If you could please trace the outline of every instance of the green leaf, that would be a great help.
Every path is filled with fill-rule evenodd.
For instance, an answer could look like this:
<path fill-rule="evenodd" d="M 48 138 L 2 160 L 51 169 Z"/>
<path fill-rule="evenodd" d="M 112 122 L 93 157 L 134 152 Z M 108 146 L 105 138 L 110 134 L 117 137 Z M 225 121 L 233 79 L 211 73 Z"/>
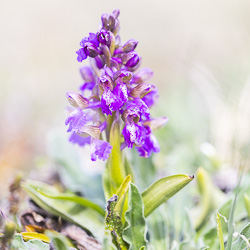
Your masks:
<path fill-rule="evenodd" d="M 75 249 L 74 246 L 68 238 L 61 234 L 55 231 L 47 230 L 45 232 L 46 234 L 51 240 L 56 249 L 64 250 L 68 250 L 69 248 L 74 249 Z"/>
<path fill-rule="evenodd" d="M 103 235 L 103 228 L 104 224 L 103 221 L 103 217 L 97 211 L 93 209 L 88 207 L 84 207 L 75 202 L 67 200 L 50 198 L 42 194 L 44 193 L 49 194 L 53 196 L 62 195 L 57 189 L 52 186 L 40 182 L 34 181 L 25 181 L 22 186 L 30 197 L 42 208 L 48 212 L 56 216 L 61 217 L 66 220 L 74 224 L 79 226 L 89 233 L 93 235 L 99 239 L 102 239 Z"/>
<path fill-rule="evenodd" d="M 238 236 L 236 241 L 233 242 L 232 246 L 232 250 L 237 250 L 250 249 L 250 221 L 242 230 Z"/>
<path fill-rule="evenodd" d="M 223 232 L 221 222 L 221 218 L 219 217 L 221 217 L 219 213 L 218 212 L 216 216 L 217 228 L 217 234 L 219 239 L 220 245 L 220 250 L 224 250 L 225 249 L 224 247 Z"/>
<path fill-rule="evenodd" d="M 126 218 L 127 225 L 124 229 L 122 234 L 123 238 L 129 245 L 129 250 L 135 250 L 140 249 L 146 246 L 147 243 L 145 238 L 146 232 L 146 222 L 144 216 L 144 206 L 142 198 L 140 193 L 136 186 L 134 184 L 130 183 L 129 194 L 129 207 L 125 215 L 125 220 Z"/>
<path fill-rule="evenodd" d="M 110 136 L 109 141 L 112 147 L 112 150 L 108 160 L 106 166 L 105 170 L 103 174 L 103 180 L 104 192 L 106 200 L 107 200 L 115 194 L 126 176 L 126 172 L 125 167 L 123 163 L 120 147 L 121 142 L 120 141 L 120 130 L 119 123 L 115 121 L 114 121 L 110 131 Z"/>
<path fill-rule="evenodd" d="M 115 208 L 117 204 L 117 195 L 113 195 L 107 202 L 107 211 L 108 213 L 106 217 L 106 228 L 110 230 L 113 238 L 113 241 L 116 245 L 118 249 L 127 249 L 126 247 L 126 243 L 123 241 L 122 236 L 122 231 L 123 227 L 121 219 L 119 215 L 115 210 Z"/>
<path fill-rule="evenodd" d="M 144 203 L 145 209 L 144 213 L 145 217 L 146 217 L 155 210 L 155 209 L 174 195 L 191 181 L 195 178 L 187 175 L 180 174 L 162 178 L 158 180 L 155 182 L 145 190 L 142 194 L 142 198 Z"/>
<path fill-rule="evenodd" d="M 11 249 L 14 250 L 31 250 L 29 249 L 36 250 L 48 250 L 50 249 L 49 244 L 45 243 L 40 240 L 35 239 L 27 241 L 27 242 L 24 241 L 21 234 L 16 234 L 13 238 L 11 242 Z"/>
<path fill-rule="evenodd" d="M 248 215 L 249 219 L 250 217 L 250 199 L 247 193 L 244 194 L 244 199 L 245 205 Z"/>
<path fill-rule="evenodd" d="M 91 208 L 96 211 L 101 215 L 104 217 L 105 215 L 105 210 L 101 207 L 95 203 L 83 197 L 77 196 L 73 194 L 62 193 L 62 194 L 55 195 L 51 195 L 44 193 L 40 191 L 37 191 L 46 197 L 58 200 L 66 200 L 71 201 L 84 207 L 85 207 Z"/>

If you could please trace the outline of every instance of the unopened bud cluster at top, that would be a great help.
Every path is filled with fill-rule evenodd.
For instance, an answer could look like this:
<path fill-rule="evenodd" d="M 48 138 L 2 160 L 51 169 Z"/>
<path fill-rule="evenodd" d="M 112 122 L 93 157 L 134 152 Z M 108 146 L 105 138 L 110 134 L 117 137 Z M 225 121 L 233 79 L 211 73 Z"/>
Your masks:
<path fill-rule="evenodd" d="M 124 44 L 121 44 L 121 40 L 119 35 L 120 23 L 118 18 L 119 14 L 119 10 L 115 10 L 110 14 L 103 14 L 101 18 L 101 25 L 97 33 L 89 33 L 89 36 L 82 39 L 80 43 L 81 48 L 77 52 L 77 60 L 81 62 L 89 57 L 90 61 L 90 66 L 85 66 L 79 69 L 84 82 L 79 89 L 80 93 L 68 92 L 67 97 L 70 103 L 74 108 L 66 120 L 66 125 L 68 125 L 68 130 L 71 134 L 69 140 L 73 143 L 83 146 L 87 144 L 91 145 L 91 159 L 94 161 L 98 159 L 105 160 L 109 157 L 112 147 L 109 142 L 110 125 L 109 122 L 120 122 L 123 128 L 121 132 L 122 139 L 121 149 L 127 147 L 131 149 L 134 145 L 141 157 L 150 157 L 153 152 L 160 152 L 160 147 L 152 131 L 166 124 L 168 118 L 164 117 L 152 119 L 150 115 L 149 109 L 155 102 L 158 96 L 156 86 L 148 83 L 154 73 L 149 69 L 145 68 L 138 70 L 140 64 L 141 58 L 135 51 L 138 44 L 137 40 L 131 39 Z"/>

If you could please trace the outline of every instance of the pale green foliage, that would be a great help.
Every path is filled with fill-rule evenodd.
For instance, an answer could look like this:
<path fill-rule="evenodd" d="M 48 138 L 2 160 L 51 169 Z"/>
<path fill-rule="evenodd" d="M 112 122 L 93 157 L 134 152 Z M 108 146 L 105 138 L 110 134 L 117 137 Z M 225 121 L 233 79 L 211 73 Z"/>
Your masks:
<path fill-rule="evenodd" d="M 77 225 L 84 229 L 88 232 L 96 236 L 97 238 L 102 239 L 103 235 L 103 228 L 104 224 L 103 222 L 103 218 L 100 213 L 90 207 L 84 207 L 76 202 L 61 198 L 60 200 L 57 195 L 61 195 L 60 192 L 53 187 L 49 185 L 43 183 L 32 181 L 26 181 L 23 185 L 23 187 L 30 197 L 41 207 L 45 210 L 56 216 L 60 217 Z M 48 197 L 53 197 L 53 195 L 57 197 L 56 199 Z M 42 195 L 46 193 L 48 195 Z"/>
<path fill-rule="evenodd" d="M 138 189 L 134 184 L 130 183 L 129 194 L 129 198 L 128 209 L 125 215 L 126 222 L 127 224 L 123 231 L 123 238 L 129 245 L 129 250 L 135 250 L 140 249 L 145 246 L 146 246 L 146 241 L 145 237 L 146 233 L 146 222 L 144 216 L 144 206 L 142 198 L 140 193 Z"/>
<path fill-rule="evenodd" d="M 190 182 L 190 181 L 194 178 L 187 175 L 176 175 L 172 176 L 166 177 L 158 180 L 145 190 L 142 194 L 143 201 L 145 206 L 145 211 L 144 213 L 146 218 L 151 212 L 152 212 L 159 206 L 166 201 L 180 190 Z"/>
<path fill-rule="evenodd" d="M 35 240 L 37 239 L 30 240 L 26 242 L 23 239 L 21 235 L 15 235 L 11 242 L 11 250 L 48 250 L 50 249 L 49 244 L 45 243 L 40 240 Z"/>

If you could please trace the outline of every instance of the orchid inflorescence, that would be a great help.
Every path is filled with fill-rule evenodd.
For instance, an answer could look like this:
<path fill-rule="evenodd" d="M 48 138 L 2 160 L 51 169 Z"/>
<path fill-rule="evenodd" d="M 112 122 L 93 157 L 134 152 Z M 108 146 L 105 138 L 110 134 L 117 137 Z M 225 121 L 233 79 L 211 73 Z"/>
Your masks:
<path fill-rule="evenodd" d="M 155 85 L 148 83 L 154 73 L 148 68 L 144 68 L 138 71 L 139 66 L 142 58 L 135 52 L 138 42 L 132 38 L 124 44 L 121 44 L 121 40 L 119 35 L 120 23 L 118 18 L 120 11 L 115 9 L 111 14 L 103 14 L 101 18 L 102 21 L 98 33 L 89 33 L 89 36 L 82 39 L 80 43 L 81 48 L 77 52 L 77 60 L 81 62 L 89 57 L 91 66 L 85 66 L 79 69 L 84 82 L 80 87 L 80 93 L 68 92 L 67 95 L 69 102 L 74 108 L 64 123 L 69 126 L 67 131 L 71 133 L 69 140 L 73 143 L 83 146 L 86 144 L 91 144 L 91 158 L 94 162 L 98 159 L 103 160 L 107 160 L 113 147 L 109 144 L 110 132 L 113 122 L 119 122 L 123 127 L 121 134 L 122 139 L 121 150 L 126 147 L 131 148 L 135 146 L 140 156 L 145 157 L 150 157 L 153 152 L 160 152 L 160 147 L 152 131 L 166 124 L 168 118 L 164 117 L 153 119 L 150 115 L 149 108 L 154 105 L 158 95 Z"/>

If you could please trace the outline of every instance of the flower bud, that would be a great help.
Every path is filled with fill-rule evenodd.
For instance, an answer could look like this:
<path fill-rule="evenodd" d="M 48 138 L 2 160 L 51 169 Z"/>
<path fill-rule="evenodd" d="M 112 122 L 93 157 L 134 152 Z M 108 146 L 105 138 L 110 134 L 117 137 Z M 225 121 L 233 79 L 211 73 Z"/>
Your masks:
<path fill-rule="evenodd" d="M 66 95 L 70 104 L 75 107 L 79 108 L 84 109 L 88 107 L 89 103 L 88 99 L 84 98 L 83 96 L 77 93 L 72 92 L 68 92 Z"/>
<path fill-rule="evenodd" d="M 101 132 L 100 128 L 97 126 L 90 125 L 86 125 L 81 128 L 82 129 L 77 130 L 77 134 L 83 137 L 87 137 L 90 136 L 96 139 L 99 139 Z"/>
<path fill-rule="evenodd" d="M 90 82 L 94 82 L 94 76 L 93 72 L 91 68 L 87 66 L 83 66 L 85 67 L 80 68 L 80 73 L 84 81 L 88 83 Z"/>
<path fill-rule="evenodd" d="M 109 15 L 106 13 L 101 16 L 102 23 L 103 29 L 104 27 L 107 31 L 108 27 L 108 23 Z"/>
<path fill-rule="evenodd" d="M 119 19 L 116 19 L 115 24 L 112 30 L 111 30 L 115 36 L 119 33 L 120 27 L 120 23 Z"/>
<path fill-rule="evenodd" d="M 118 18 L 120 14 L 120 10 L 118 9 L 117 9 L 112 12 L 112 13 L 116 19 Z"/>
<path fill-rule="evenodd" d="M 110 40 L 110 36 L 109 32 L 104 29 L 101 29 L 100 32 L 97 33 L 97 37 L 99 42 L 102 44 L 109 46 L 111 41 Z"/>
<path fill-rule="evenodd" d="M 127 67 L 134 67 L 139 63 L 140 59 L 140 58 L 136 52 L 132 51 L 128 53 L 127 53 L 122 56 L 122 63 Z"/>
<path fill-rule="evenodd" d="M 109 29 L 111 29 L 115 26 L 116 22 L 116 19 L 114 15 L 112 14 L 110 14 L 109 17 L 108 21 L 108 25 Z"/>
<path fill-rule="evenodd" d="M 147 68 L 144 68 L 142 69 L 136 73 L 133 77 L 133 83 L 143 83 L 147 81 L 152 78 L 153 74 L 153 71 L 151 69 Z"/>
<path fill-rule="evenodd" d="M 135 39 L 131 39 L 128 41 L 122 46 L 122 51 L 126 53 L 132 51 L 137 47 L 138 41 L 134 40 Z"/>
<path fill-rule="evenodd" d="M 114 54 L 116 43 L 116 39 L 113 33 L 109 31 L 108 31 L 110 38 L 110 44 L 109 47 L 111 56 L 112 55 Z"/>
<path fill-rule="evenodd" d="M 111 56 L 109 48 L 108 49 L 107 45 L 103 45 L 102 43 L 101 48 L 101 50 L 104 56 L 106 64 L 108 65 L 106 66 L 110 66 L 110 58 Z"/>

